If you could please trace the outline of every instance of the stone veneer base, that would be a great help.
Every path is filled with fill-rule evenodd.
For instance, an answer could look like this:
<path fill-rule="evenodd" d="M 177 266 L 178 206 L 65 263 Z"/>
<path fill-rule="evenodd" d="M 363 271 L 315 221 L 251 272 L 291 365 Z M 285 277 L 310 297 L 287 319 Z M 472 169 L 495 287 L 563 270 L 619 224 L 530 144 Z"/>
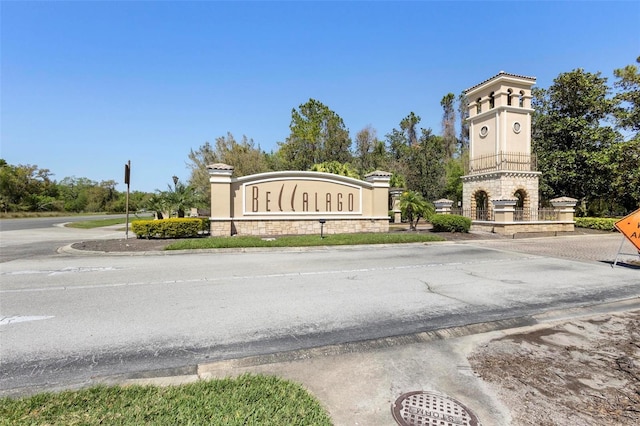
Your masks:
<path fill-rule="evenodd" d="M 574 222 L 520 222 L 506 223 L 482 222 L 474 221 L 472 224 L 471 230 L 489 232 L 504 235 L 512 235 L 518 233 L 545 232 L 574 232 Z"/>
<path fill-rule="evenodd" d="M 321 225 L 317 219 L 294 220 L 290 219 L 264 220 L 218 220 L 212 219 L 210 223 L 211 236 L 251 235 L 256 236 L 297 235 L 308 235 L 321 234 Z M 378 232 L 389 232 L 389 219 L 372 219 L 363 218 L 361 219 L 340 219 L 336 220 L 326 219 L 322 231 L 325 235 L 351 233 Z"/>

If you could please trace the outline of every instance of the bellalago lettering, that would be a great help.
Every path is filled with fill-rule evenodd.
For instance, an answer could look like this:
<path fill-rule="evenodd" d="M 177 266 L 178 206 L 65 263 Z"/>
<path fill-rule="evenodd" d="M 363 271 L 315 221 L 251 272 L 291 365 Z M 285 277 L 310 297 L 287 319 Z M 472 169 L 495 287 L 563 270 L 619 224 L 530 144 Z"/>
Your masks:
<path fill-rule="evenodd" d="M 287 205 L 283 205 L 283 197 L 290 196 L 290 212 L 295 212 L 297 207 L 303 212 L 352 212 L 356 211 L 356 201 L 354 192 L 340 191 L 306 191 L 296 192 L 298 185 L 291 186 L 283 183 L 277 192 L 262 189 L 257 185 L 251 186 L 251 212 L 256 213 L 277 211 L 282 212 L 286 212 Z M 273 195 L 278 194 L 277 201 Z"/>

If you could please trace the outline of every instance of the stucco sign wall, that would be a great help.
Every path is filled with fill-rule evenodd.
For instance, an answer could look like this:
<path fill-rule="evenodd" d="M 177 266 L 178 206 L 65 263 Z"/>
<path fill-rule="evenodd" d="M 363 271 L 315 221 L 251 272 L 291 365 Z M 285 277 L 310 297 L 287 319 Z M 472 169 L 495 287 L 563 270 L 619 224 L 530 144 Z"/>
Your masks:
<path fill-rule="evenodd" d="M 358 186 L 312 178 L 298 179 L 276 178 L 243 184 L 242 189 L 244 194 L 243 201 L 243 211 L 245 215 L 277 215 L 300 214 L 314 214 L 323 213 L 331 215 L 346 214 L 362 214 L 362 188 Z"/>
<path fill-rule="evenodd" d="M 321 172 L 297 171 L 272 172 L 234 178 L 232 165 L 214 164 L 208 166 L 211 186 L 211 235 L 274 235 L 319 233 L 321 219 L 324 224 L 325 233 L 386 232 L 389 226 L 389 187 L 390 173 L 378 171 L 369 174 L 362 180 Z"/>

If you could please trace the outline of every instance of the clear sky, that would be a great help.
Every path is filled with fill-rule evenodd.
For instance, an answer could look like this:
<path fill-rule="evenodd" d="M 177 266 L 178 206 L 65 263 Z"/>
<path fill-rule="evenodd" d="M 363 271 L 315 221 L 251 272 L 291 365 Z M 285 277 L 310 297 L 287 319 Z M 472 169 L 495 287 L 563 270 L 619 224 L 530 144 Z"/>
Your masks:
<path fill-rule="evenodd" d="M 123 191 L 123 168 L 128 159 L 132 161 L 131 190 L 165 189 L 173 175 L 188 180 L 188 152 L 231 132 L 239 141 L 244 134 L 266 151 L 277 150 L 277 142 L 287 139 L 292 110 L 314 97 L 342 117 L 352 136 L 369 124 L 382 140 L 411 110 L 423 119 L 419 126 L 441 133 L 441 98 L 449 92 L 456 94 L 502 71 L 537 77 L 537 87 L 548 88 L 559 74 L 579 68 L 600 73 L 613 83 L 613 70 L 634 63 L 640 52 L 640 2 L 625 1 L 445 2 L 281 2 L 89 1 L 55 2 L 1 1 L 0 156 L 11 164 L 32 164 L 51 170 L 58 181 L 68 176 L 85 177 L 95 181 L 115 179 Z"/>

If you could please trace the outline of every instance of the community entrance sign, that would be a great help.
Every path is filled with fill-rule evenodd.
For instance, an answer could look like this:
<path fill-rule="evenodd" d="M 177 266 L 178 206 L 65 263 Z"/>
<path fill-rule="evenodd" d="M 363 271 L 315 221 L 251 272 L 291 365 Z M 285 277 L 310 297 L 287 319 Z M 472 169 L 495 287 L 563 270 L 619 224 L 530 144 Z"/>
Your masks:
<path fill-rule="evenodd" d="M 255 181 L 244 184 L 242 188 L 244 195 L 244 206 L 243 210 L 245 215 L 260 214 L 312 214 L 316 213 L 335 214 L 361 214 L 362 187 L 344 182 L 329 181 L 323 177 L 310 177 L 294 179 L 277 177 L 275 178 Z"/>
<path fill-rule="evenodd" d="M 225 164 L 212 164 L 207 167 L 211 186 L 211 205 L 210 228 L 211 236 L 250 235 L 266 236 L 275 235 L 356 233 L 361 232 L 387 232 L 389 228 L 389 183 L 391 174 L 381 170 L 369 174 L 362 180 L 328 173 L 304 171 L 289 171 L 271 172 L 233 178 L 233 167 Z"/>

